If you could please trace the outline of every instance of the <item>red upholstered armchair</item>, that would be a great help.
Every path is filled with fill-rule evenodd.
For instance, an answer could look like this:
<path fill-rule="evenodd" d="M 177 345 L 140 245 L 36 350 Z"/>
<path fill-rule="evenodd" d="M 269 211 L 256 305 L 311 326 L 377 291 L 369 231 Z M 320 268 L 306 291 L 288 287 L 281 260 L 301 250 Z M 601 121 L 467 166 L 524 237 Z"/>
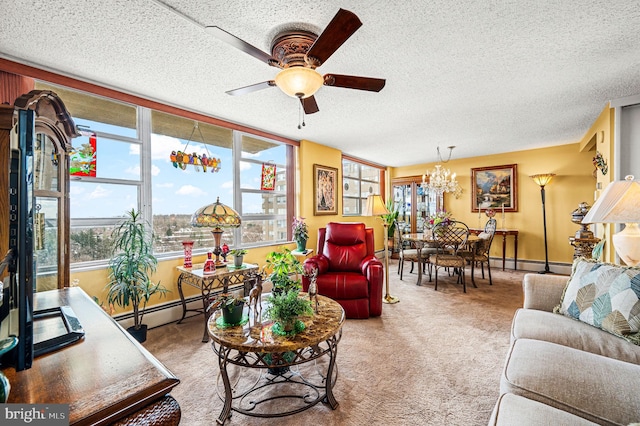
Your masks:
<path fill-rule="evenodd" d="M 317 293 L 326 296 L 337 301 L 344 309 L 347 318 L 365 318 L 382 315 L 382 292 L 384 276 L 384 268 L 382 263 L 375 257 L 373 228 L 367 228 L 364 223 L 342 223 L 330 222 L 326 227 L 318 229 L 318 254 L 309 258 L 304 261 L 305 275 L 302 280 L 303 290 L 307 292 L 310 282 L 308 275 L 315 267 L 318 271 L 317 282 Z"/>

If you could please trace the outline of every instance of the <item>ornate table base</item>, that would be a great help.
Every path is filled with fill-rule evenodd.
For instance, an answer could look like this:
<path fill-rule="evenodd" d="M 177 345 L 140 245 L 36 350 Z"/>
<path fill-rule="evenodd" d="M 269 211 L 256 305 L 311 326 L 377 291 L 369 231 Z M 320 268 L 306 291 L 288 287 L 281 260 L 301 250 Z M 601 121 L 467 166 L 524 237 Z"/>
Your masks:
<path fill-rule="evenodd" d="M 336 364 L 337 346 L 341 336 L 341 328 L 339 333 L 326 341 L 314 346 L 284 353 L 251 353 L 241 352 L 212 343 L 213 350 L 218 355 L 220 370 L 217 381 L 217 392 L 224 406 L 217 420 L 221 426 L 230 417 L 233 411 L 249 416 L 267 418 L 287 416 L 301 412 L 321 402 L 325 403 L 335 410 L 339 405 L 333 394 L 333 388 L 338 378 L 338 369 Z"/>
<path fill-rule="evenodd" d="M 257 322 L 249 314 L 249 323 L 242 326 L 220 327 L 216 321 L 221 312 L 217 311 L 209 319 L 208 330 L 212 340 L 212 349 L 218 355 L 219 371 L 216 385 L 218 394 L 224 405 L 216 423 L 223 425 L 234 412 L 255 417 L 281 417 L 301 412 L 321 402 L 335 409 L 339 406 L 333 394 L 333 389 L 338 377 L 336 361 L 338 344 L 341 338 L 345 316 L 343 308 L 335 301 L 323 296 L 318 296 L 319 307 L 316 314 L 298 318 L 305 324 L 305 328 L 294 336 L 282 336 L 272 329 L 273 321 Z"/>

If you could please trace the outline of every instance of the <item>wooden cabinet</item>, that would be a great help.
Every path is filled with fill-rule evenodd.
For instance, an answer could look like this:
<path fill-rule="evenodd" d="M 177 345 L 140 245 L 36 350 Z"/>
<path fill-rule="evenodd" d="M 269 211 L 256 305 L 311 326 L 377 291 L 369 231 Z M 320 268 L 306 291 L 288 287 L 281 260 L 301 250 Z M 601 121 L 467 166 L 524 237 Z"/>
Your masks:
<path fill-rule="evenodd" d="M 10 367 L 3 370 L 11 385 L 8 403 L 70 404 L 69 425 L 106 425 L 137 412 L 150 404 L 162 399 L 180 380 L 134 339 L 78 287 L 40 292 L 34 295 L 34 303 L 37 310 L 67 305 L 73 309 L 85 332 L 84 339 L 70 346 L 34 359 L 32 368 L 20 372 Z"/>
<path fill-rule="evenodd" d="M 398 211 L 398 222 L 401 232 L 406 233 L 412 233 L 421 232 L 429 215 L 443 208 L 443 196 L 438 197 L 433 191 L 429 191 L 421 186 L 422 180 L 422 176 L 407 176 L 392 179 L 392 198 L 394 202 L 394 206 Z M 394 252 L 397 252 L 397 246 L 394 235 Z"/>

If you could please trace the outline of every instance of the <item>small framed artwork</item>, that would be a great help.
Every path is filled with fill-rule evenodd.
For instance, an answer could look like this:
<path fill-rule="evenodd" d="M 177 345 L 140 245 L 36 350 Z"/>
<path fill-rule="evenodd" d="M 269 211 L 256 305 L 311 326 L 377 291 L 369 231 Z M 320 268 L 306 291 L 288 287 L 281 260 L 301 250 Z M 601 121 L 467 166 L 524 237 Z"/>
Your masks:
<path fill-rule="evenodd" d="M 314 215 L 334 215 L 338 213 L 337 205 L 338 177 L 338 169 L 314 164 Z"/>
<path fill-rule="evenodd" d="M 476 168 L 471 168 L 472 211 L 485 210 L 490 208 L 507 212 L 518 212 L 517 199 L 517 165 L 514 164 Z"/>

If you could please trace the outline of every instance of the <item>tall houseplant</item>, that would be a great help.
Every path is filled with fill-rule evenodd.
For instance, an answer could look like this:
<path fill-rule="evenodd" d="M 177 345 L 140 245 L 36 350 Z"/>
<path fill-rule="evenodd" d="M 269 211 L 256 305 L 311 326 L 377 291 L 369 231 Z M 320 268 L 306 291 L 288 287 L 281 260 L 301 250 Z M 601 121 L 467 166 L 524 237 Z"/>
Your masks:
<path fill-rule="evenodd" d="M 292 254 L 290 250 L 285 248 L 282 252 L 274 251 L 267 254 L 266 263 L 267 268 L 270 272 L 268 279 L 272 282 L 274 293 L 287 293 L 290 289 L 301 290 L 301 281 L 298 275 L 303 273 L 303 264 Z"/>
<path fill-rule="evenodd" d="M 112 234 L 114 238 L 113 255 L 109 262 L 109 281 L 107 285 L 108 293 L 107 297 L 108 303 L 127 308 L 130 304 L 133 308 L 134 326 L 128 329 L 140 342 L 144 342 L 146 338 L 146 325 L 142 324 L 145 307 L 151 296 L 155 294 L 164 295 L 168 290 L 159 283 L 152 283 L 150 276 L 156 270 L 157 260 L 152 251 L 151 236 L 147 234 L 146 223 L 139 212 L 134 209 L 126 213 L 126 217 L 114 230 Z"/>

